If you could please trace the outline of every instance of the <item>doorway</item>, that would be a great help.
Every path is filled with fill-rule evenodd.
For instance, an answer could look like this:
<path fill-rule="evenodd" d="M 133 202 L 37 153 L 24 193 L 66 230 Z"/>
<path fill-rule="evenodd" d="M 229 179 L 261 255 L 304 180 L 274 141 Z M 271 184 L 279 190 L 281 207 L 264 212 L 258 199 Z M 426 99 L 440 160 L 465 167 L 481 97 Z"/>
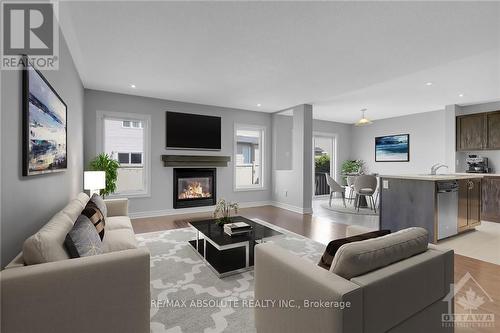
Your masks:
<path fill-rule="evenodd" d="M 335 161 L 335 136 L 331 134 L 327 134 L 315 133 L 313 136 L 313 197 L 317 197 L 329 195 L 330 190 L 326 180 L 326 173 L 335 179 L 336 178 Z"/>

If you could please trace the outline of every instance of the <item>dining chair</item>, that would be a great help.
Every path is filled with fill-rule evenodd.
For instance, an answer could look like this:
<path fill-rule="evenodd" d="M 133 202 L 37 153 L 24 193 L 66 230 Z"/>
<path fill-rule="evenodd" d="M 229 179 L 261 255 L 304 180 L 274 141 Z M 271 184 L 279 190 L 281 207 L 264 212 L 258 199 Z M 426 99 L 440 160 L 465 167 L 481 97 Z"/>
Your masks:
<path fill-rule="evenodd" d="M 356 208 L 359 213 L 360 200 L 361 196 L 368 197 L 370 198 L 370 205 L 376 213 L 375 201 L 373 196 L 375 193 L 377 186 L 377 178 L 372 175 L 363 175 L 356 178 L 354 185 L 354 191 L 356 195 Z"/>
<path fill-rule="evenodd" d="M 354 176 L 347 176 L 346 178 L 347 186 L 348 190 L 349 188 L 349 192 L 348 201 L 350 202 L 354 199 L 353 196 L 354 188 L 354 184 L 356 177 Z"/>
<path fill-rule="evenodd" d="M 332 197 L 334 193 L 341 193 L 343 201 L 344 207 L 346 207 L 345 194 L 345 187 L 337 183 L 329 174 L 325 174 L 327 183 L 330 189 L 329 205 L 331 208 Z"/>

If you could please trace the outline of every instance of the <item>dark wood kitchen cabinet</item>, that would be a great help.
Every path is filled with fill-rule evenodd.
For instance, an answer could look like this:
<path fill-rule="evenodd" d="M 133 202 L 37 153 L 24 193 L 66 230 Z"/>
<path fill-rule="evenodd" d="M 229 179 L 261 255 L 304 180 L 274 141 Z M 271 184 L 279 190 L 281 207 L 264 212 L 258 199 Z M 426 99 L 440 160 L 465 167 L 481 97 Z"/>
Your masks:
<path fill-rule="evenodd" d="M 481 188 L 481 179 L 477 178 L 473 179 L 469 179 L 459 180 L 459 194 L 458 217 L 457 224 L 458 222 L 458 233 L 475 227 L 481 223 L 481 197 L 482 193 Z"/>
<path fill-rule="evenodd" d="M 459 151 L 482 150 L 491 150 L 500 149 L 500 111 L 495 111 L 459 116 L 456 117 L 456 150 Z"/>
<path fill-rule="evenodd" d="M 456 137 L 457 143 L 457 150 L 480 150 L 484 148 L 485 136 L 486 133 L 485 128 L 485 118 L 483 114 L 472 114 L 474 115 L 459 116 L 457 117 L 456 126 L 457 133 Z"/>
<path fill-rule="evenodd" d="M 482 207 L 481 216 L 482 220 L 496 222 L 500 222 L 500 176 L 485 176 L 482 181 Z"/>
<path fill-rule="evenodd" d="M 487 140 L 486 149 L 500 149 L 500 111 L 495 111 L 497 112 L 486 113 L 487 135 Z"/>

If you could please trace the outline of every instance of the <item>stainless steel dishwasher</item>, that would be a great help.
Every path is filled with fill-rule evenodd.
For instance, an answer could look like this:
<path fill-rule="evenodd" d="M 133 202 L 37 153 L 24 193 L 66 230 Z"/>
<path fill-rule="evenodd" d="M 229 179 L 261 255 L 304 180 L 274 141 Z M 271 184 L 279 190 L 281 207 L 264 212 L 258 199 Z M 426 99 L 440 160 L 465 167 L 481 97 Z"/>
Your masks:
<path fill-rule="evenodd" d="M 457 234 L 458 230 L 457 222 L 458 218 L 458 207 L 459 195 L 458 197 L 459 185 L 457 180 L 447 180 L 445 181 L 440 181 L 436 182 L 437 198 L 437 211 L 438 217 L 437 221 L 438 225 L 438 240 L 446 238 Z"/>

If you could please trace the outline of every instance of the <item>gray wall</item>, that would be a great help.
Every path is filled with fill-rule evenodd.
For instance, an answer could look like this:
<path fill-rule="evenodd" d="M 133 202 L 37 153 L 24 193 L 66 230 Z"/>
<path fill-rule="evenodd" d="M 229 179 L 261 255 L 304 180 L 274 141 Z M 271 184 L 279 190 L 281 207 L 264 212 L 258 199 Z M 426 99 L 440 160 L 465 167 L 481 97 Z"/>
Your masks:
<path fill-rule="evenodd" d="M 231 155 L 231 162 L 228 167 L 219 167 L 217 174 L 217 198 L 225 198 L 242 203 L 251 202 L 269 201 L 271 197 L 271 115 L 264 113 L 197 104 L 186 103 L 85 89 L 85 146 L 84 153 L 85 167 L 96 154 L 96 111 L 126 112 L 151 115 L 152 122 L 151 131 L 151 174 L 152 180 L 151 197 L 141 198 L 131 198 L 130 203 L 130 212 L 135 213 L 159 214 L 172 209 L 172 189 L 173 167 L 164 167 L 161 161 L 161 155 L 166 154 L 207 155 Z M 220 116 L 222 120 L 222 151 L 209 152 L 174 150 L 165 150 L 165 111 L 172 111 Z M 245 124 L 265 126 L 265 190 L 239 191 L 233 191 L 233 160 L 234 126 L 235 122 Z"/>
<path fill-rule="evenodd" d="M 455 116 L 500 110 L 500 101 L 469 105 L 465 106 L 453 105 L 447 105 L 444 110 L 416 114 L 374 121 L 372 125 L 361 127 L 352 126 L 352 158 L 365 160 L 368 171 L 384 174 L 429 173 L 430 166 L 435 163 L 446 163 L 449 167 L 449 172 L 464 172 L 466 168 L 465 158 L 469 154 L 477 154 L 489 158 L 489 163 L 495 173 L 500 173 L 500 150 L 456 152 L 455 141 L 456 122 Z M 374 162 L 374 137 L 383 135 L 410 133 L 410 162 Z"/>
<path fill-rule="evenodd" d="M 273 117 L 273 147 L 274 151 L 273 156 L 273 167 L 277 170 L 293 170 L 293 115 L 287 115 L 275 114 Z"/>
<path fill-rule="evenodd" d="M 273 167 L 273 190 L 272 195 L 273 201 L 293 210 L 304 212 L 311 212 L 312 186 L 312 106 L 307 104 L 304 104 L 293 107 L 292 165 L 292 170 L 277 170 L 275 164 Z M 273 114 L 273 133 L 277 133 L 280 126 L 281 115 L 277 114 Z M 279 148 L 274 143 L 273 148 L 273 154 L 276 155 Z"/>
<path fill-rule="evenodd" d="M 43 74 L 67 105 L 68 137 L 68 170 L 60 173 L 26 177 L 22 177 L 22 143 L 21 139 L 22 127 L 22 94 L 21 87 L 22 81 L 20 71 L 2 71 L 1 84 L 1 134 L 2 138 L 1 147 L 2 156 L 1 161 L 1 190 L 2 194 L 1 203 L 1 266 L 3 267 L 16 255 L 21 251 L 24 240 L 36 231 L 49 220 L 51 216 L 64 207 L 70 199 L 78 194 L 82 190 L 83 158 L 83 86 L 62 35 L 60 35 L 60 60 L 59 71 L 44 71 Z"/>
<path fill-rule="evenodd" d="M 352 126 L 352 158 L 364 160 L 368 172 L 372 173 L 389 174 L 422 173 L 429 172 L 431 165 L 439 162 L 444 164 L 446 159 L 445 150 L 445 110 L 428 112 L 399 117 L 377 120 L 371 125 L 360 127 Z M 374 138 L 378 136 L 397 134 L 406 134 L 410 134 L 410 162 L 375 162 L 375 149 Z"/>
<path fill-rule="evenodd" d="M 331 122 L 332 121 L 313 120 L 313 132 L 318 132 L 331 134 L 335 136 L 336 144 L 336 166 L 336 174 L 335 176 L 337 181 L 340 181 L 341 177 L 341 166 L 342 162 L 346 160 L 351 159 L 351 137 L 352 125 L 343 123 Z"/>

